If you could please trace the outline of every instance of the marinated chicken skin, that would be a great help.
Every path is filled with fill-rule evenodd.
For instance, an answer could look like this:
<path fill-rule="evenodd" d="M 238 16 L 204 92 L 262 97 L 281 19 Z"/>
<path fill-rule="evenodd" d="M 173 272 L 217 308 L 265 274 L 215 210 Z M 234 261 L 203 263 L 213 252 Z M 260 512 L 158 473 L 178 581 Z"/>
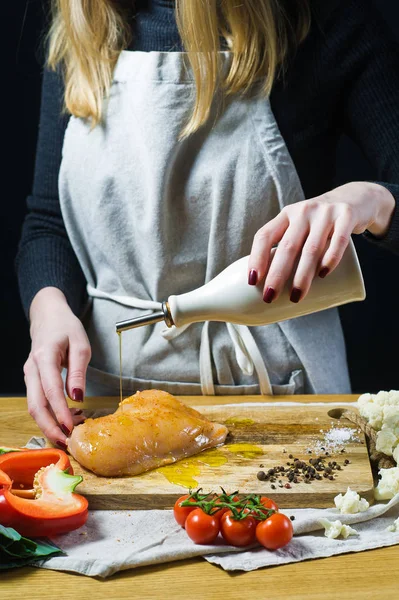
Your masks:
<path fill-rule="evenodd" d="M 75 427 L 68 442 L 68 451 L 82 466 L 98 475 L 111 477 L 115 476 L 136 475 L 198 453 L 206 449 L 218 446 L 224 443 L 228 430 L 224 425 L 213 423 L 194 409 L 187 406 L 170 394 L 159 390 L 146 390 L 124 399 L 113 414 L 93 419 L 89 418 L 82 424 Z"/>

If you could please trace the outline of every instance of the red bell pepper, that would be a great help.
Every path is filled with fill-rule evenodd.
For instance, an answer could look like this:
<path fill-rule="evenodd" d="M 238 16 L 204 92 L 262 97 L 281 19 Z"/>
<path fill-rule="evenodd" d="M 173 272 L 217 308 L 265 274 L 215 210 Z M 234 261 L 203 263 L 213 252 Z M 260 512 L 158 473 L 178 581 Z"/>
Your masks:
<path fill-rule="evenodd" d="M 22 536 L 37 537 L 49 536 L 67 532 L 79 528 L 86 522 L 88 515 L 88 501 L 84 496 L 73 493 L 77 485 L 84 479 L 80 476 L 74 476 L 68 455 L 64 451 L 53 448 L 46 448 L 35 450 L 25 450 L 21 452 L 10 452 L 0 456 L 0 524 L 16 529 Z"/>

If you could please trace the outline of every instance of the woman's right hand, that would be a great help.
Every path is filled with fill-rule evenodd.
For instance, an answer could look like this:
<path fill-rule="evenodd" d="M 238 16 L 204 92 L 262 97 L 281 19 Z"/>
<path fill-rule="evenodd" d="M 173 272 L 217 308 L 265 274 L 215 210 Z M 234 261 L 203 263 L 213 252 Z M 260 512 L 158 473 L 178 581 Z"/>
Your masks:
<path fill-rule="evenodd" d="M 27 392 L 28 411 L 46 437 L 61 448 L 65 449 L 67 440 L 74 426 L 73 414 L 80 411 L 69 410 L 64 391 L 64 384 L 61 374 L 63 368 L 67 369 L 66 388 L 68 396 L 74 401 L 84 401 L 86 370 L 91 357 L 90 344 L 81 321 L 73 314 L 63 293 L 56 287 L 46 287 L 38 292 L 31 303 L 30 312 L 30 333 L 32 342 L 30 354 L 24 366 L 24 373 Z M 83 416 L 76 420 L 83 420 Z"/>

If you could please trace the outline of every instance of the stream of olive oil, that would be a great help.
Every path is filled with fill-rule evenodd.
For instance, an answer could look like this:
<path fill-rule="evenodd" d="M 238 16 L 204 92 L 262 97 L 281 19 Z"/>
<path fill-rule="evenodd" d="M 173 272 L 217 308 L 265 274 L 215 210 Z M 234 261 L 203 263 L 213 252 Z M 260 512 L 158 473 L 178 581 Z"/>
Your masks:
<path fill-rule="evenodd" d="M 123 401 L 123 393 L 122 372 L 122 332 L 118 330 L 117 334 L 119 338 L 119 367 L 120 387 L 120 398 L 121 408 L 123 411 L 122 399 Z"/>

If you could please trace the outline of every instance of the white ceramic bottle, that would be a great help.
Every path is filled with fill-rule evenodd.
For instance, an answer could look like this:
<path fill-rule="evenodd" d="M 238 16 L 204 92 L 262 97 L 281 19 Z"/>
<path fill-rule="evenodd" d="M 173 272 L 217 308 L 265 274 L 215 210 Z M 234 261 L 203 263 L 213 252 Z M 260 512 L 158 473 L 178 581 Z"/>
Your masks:
<path fill-rule="evenodd" d="M 263 299 L 263 280 L 254 286 L 248 284 L 248 255 L 234 262 L 213 279 L 201 287 L 180 295 L 172 295 L 162 303 L 162 310 L 160 311 L 117 323 L 116 330 L 118 332 L 164 320 L 168 327 L 174 325 L 178 327 L 195 322 L 212 321 L 228 322 L 250 326 L 264 325 L 286 320 L 352 302 L 364 300 L 366 296 L 363 278 L 357 255 L 352 240 L 351 240 L 338 267 L 325 278 L 315 277 L 306 298 L 297 303 L 290 302 L 291 280 L 287 281 L 283 291 L 277 299 L 271 303 L 265 303 Z"/>

